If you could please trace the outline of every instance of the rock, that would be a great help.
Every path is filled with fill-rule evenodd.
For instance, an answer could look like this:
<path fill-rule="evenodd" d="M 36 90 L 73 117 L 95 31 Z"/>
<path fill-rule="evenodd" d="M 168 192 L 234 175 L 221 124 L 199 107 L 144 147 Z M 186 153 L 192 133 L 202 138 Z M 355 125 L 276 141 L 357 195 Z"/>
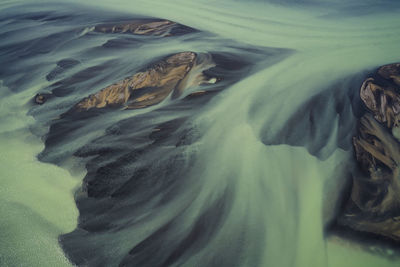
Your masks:
<path fill-rule="evenodd" d="M 47 93 L 38 93 L 34 98 L 34 102 L 37 104 L 41 105 L 45 103 L 48 99 L 49 98 L 51 97 L 51 94 Z"/>
<path fill-rule="evenodd" d="M 383 65 L 378 71 L 378 75 L 385 79 L 386 82 L 381 82 L 377 79 L 371 78 L 366 79 L 363 84 L 360 91 L 360 96 L 366 106 L 372 113 L 377 121 L 381 122 L 386 124 L 388 128 L 399 125 L 400 114 L 400 95 L 398 89 L 400 84 L 393 83 L 395 81 L 400 80 L 400 74 L 397 72 L 397 76 L 393 75 L 389 75 L 387 71 L 388 67 Z"/>
<path fill-rule="evenodd" d="M 398 64 L 391 64 L 383 66 L 378 70 L 378 74 L 384 78 L 388 80 L 392 80 L 396 85 L 400 86 L 400 63 L 396 63 Z"/>
<path fill-rule="evenodd" d="M 351 195 L 345 207 L 345 214 L 339 218 L 339 224 L 347 226 L 358 231 L 376 234 L 400 242 L 400 143 L 396 136 L 399 124 L 400 112 L 400 64 L 391 64 L 379 68 L 375 76 L 365 80 L 361 87 L 360 96 L 367 109 L 366 114 L 359 120 L 358 133 L 353 139 L 356 158 L 363 173 L 362 177 L 354 177 Z"/>
<path fill-rule="evenodd" d="M 194 98 L 205 95 L 207 92 L 208 91 L 200 90 L 202 91 L 197 91 L 190 94 L 185 98 Z"/>
<path fill-rule="evenodd" d="M 113 24 L 107 24 L 99 25 L 95 26 L 94 31 L 98 32 L 109 33 L 128 33 L 137 35 L 156 36 L 168 36 L 181 35 L 197 31 L 194 29 L 168 20 L 156 19 L 139 19 L 131 21 Z"/>
<path fill-rule="evenodd" d="M 196 63 L 196 54 L 192 52 L 182 52 L 170 56 L 158 62 L 146 70 L 137 73 L 115 84 L 109 86 L 79 102 L 74 108 L 78 110 L 87 110 L 93 108 L 102 108 L 111 106 L 124 107 L 130 109 L 142 108 L 157 104 L 164 100 L 172 91 L 175 97 L 179 95 L 185 87 L 191 84 L 187 84 L 185 78 Z M 196 75 L 203 77 L 202 72 Z"/>

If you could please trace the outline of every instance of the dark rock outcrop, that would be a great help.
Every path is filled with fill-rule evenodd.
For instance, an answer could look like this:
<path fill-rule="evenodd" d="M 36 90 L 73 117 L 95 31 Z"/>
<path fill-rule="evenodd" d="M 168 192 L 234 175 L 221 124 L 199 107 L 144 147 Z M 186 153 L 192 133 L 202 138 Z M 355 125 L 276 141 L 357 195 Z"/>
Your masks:
<path fill-rule="evenodd" d="M 49 93 L 40 93 L 36 94 L 36 95 L 33 100 L 35 101 L 33 102 L 39 105 L 41 105 L 45 103 L 48 99 L 52 97 L 53 96 Z"/>
<path fill-rule="evenodd" d="M 360 96 L 367 109 L 365 115 L 359 120 L 358 133 L 353 139 L 353 143 L 357 160 L 363 173 L 360 177 L 354 177 L 351 195 L 345 207 L 345 214 L 338 220 L 340 224 L 361 232 L 366 232 L 386 237 L 396 241 L 400 241 L 400 146 L 399 138 L 400 114 L 400 64 L 391 64 L 380 67 L 372 77 L 366 79 L 361 87 Z"/>
<path fill-rule="evenodd" d="M 138 35 L 153 36 L 172 36 L 181 35 L 197 31 L 194 29 L 168 20 L 160 19 L 139 19 L 135 20 L 126 22 L 105 24 L 95 26 L 94 31 L 98 32 L 109 33 L 126 33 Z"/>

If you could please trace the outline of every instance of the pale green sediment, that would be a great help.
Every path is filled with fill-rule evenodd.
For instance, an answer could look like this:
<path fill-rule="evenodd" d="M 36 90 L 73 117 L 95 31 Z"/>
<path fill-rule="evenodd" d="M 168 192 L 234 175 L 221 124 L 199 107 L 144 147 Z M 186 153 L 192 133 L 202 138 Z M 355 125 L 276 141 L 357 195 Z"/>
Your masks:
<path fill-rule="evenodd" d="M 68 232 L 75 228 L 78 214 L 73 197 L 73 191 L 79 183 L 82 177 L 72 177 L 68 171 L 54 165 L 40 162 L 35 156 L 43 149 L 43 142 L 32 136 L 27 127 L 34 122 L 33 118 L 26 116 L 26 110 L 23 106 L 29 98 L 29 91 L 15 95 L 7 91 L 6 87 L 1 87 L 3 96 L 0 108 L 0 175 L 0 266 L 24 266 L 28 267 L 37 266 L 71 266 L 58 243 L 58 235 Z"/>

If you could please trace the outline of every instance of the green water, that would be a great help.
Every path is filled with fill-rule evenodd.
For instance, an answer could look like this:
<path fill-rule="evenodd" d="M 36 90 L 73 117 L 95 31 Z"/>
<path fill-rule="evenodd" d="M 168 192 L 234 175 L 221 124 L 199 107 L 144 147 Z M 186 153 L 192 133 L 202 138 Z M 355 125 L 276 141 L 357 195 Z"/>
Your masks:
<path fill-rule="evenodd" d="M 269 121 L 270 131 L 277 131 L 297 109 L 305 101 L 331 83 L 348 75 L 371 69 L 382 64 L 400 61 L 399 47 L 400 41 L 400 16 L 394 11 L 388 10 L 352 16 L 339 16 L 327 7 L 307 8 L 280 7 L 264 3 L 256 3 L 204 1 L 198 3 L 185 1 L 138 1 L 118 0 L 113 2 L 101 1 L 95 4 L 105 8 L 166 18 L 203 30 L 210 31 L 222 37 L 254 45 L 290 48 L 296 50 L 296 54 L 268 69 L 262 69 L 241 81 L 215 99 L 211 104 L 208 112 L 199 117 L 199 121 L 212 119 L 218 122 L 207 131 L 199 156 L 208 165 L 204 173 L 205 193 L 198 200 L 206 202 L 212 193 L 233 182 L 236 189 L 230 220 L 207 247 L 195 255 L 187 262 L 187 266 L 198 266 L 213 250 L 224 246 L 238 221 L 246 223 L 250 230 L 246 240 L 247 248 L 244 253 L 243 266 L 253 266 L 252 258 L 256 251 L 261 251 L 261 266 L 281 267 L 377 267 L 399 266 L 399 262 L 366 251 L 358 244 L 333 237 L 325 240 L 323 230 L 323 184 L 336 180 L 345 168 L 345 163 L 353 154 L 338 149 L 326 160 L 322 161 L 309 154 L 306 149 L 286 146 L 265 146 L 258 138 L 263 122 Z M 79 185 L 83 175 L 74 178 L 64 169 L 37 161 L 36 156 L 43 148 L 42 142 L 29 134 L 28 125 L 35 123 L 33 119 L 25 115 L 28 108 L 25 104 L 42 85 L 38 85 L 31 90 L 15 95 L 3 94 L 0 109 L 1 132 L 0 137 L 0 211 L 0 260 L 1 266 L 65 266 L 69 265 L 58 243 L 57 236 L 75 229 L 78 214 L 73 198 L 73 191 Z M 256 242 L 260 235 L 255 229 L 265 228 L 265 243 L 261 246 Z M 255 104 L 262 106 L 257 112 L 251 112 Z M 235 172 L 235 179 L 231 178 L 230 172 Z"/>
<path fill-rule="evenodd" d="M 30 96 L 29 90 L 21 94 L 13 95 L 2 85 L 2 104 L 0 108 L 0 122 L 2 126 L 0 134 L 0 209 L 1 213 L 0 222 L 0 266 L 47 266 L 51 267 L 58 266 L 72 266 L 65 257 L 58 243 L 58 235 L 75 229 L 78 214 L 73 197 L 73 190 L 79 184 L 81 177 L 72 177 L 68 171 L 53 165 L 39 162 L 35 156 L 43 149 L 43 143 L 31 134 L 28 129 L 28 125 L 34 123 L 33 119 L 25 115 L 27 111 L 23 105 Z M 34 93 L 36 88 L 32 88 Z"/>

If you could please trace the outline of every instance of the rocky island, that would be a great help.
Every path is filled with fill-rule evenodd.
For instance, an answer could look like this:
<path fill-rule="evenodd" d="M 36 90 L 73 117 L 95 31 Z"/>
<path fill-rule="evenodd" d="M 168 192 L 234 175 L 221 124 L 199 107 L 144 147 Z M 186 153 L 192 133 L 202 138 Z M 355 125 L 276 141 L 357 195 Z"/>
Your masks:
<path fill-rule="evenodd" d="M 383 236 L 396 241 L 400 241 L 400 145 L 399 141 L 400 111 L 400 63 L 381 66 L 375 74 L 365 80 L 360 89 L 360 96 L 367 110 L 365 114 L 359 121 L 357 137 L 352 138 L 357 161 L 363 173 L 363 177 L 354 177 L 351 194 L 345 208 L 345 214 L 339 219 L 339 223 L 361 232 L 366 232 Z"/>
<path fill-rule="evenodd" d="M 98 32 L 107 33 L 125 33 L 138 35 L 153 36 L 170 36 L 181 35 L 192 32 L 195 32 L 196 30 L 190 27 L 183 25 L 177 23 L 169 20 L 161 19 L 137 19 L 132 21 L 113 23 L 103 24 L 95 26 L 94 31 Z"/>

